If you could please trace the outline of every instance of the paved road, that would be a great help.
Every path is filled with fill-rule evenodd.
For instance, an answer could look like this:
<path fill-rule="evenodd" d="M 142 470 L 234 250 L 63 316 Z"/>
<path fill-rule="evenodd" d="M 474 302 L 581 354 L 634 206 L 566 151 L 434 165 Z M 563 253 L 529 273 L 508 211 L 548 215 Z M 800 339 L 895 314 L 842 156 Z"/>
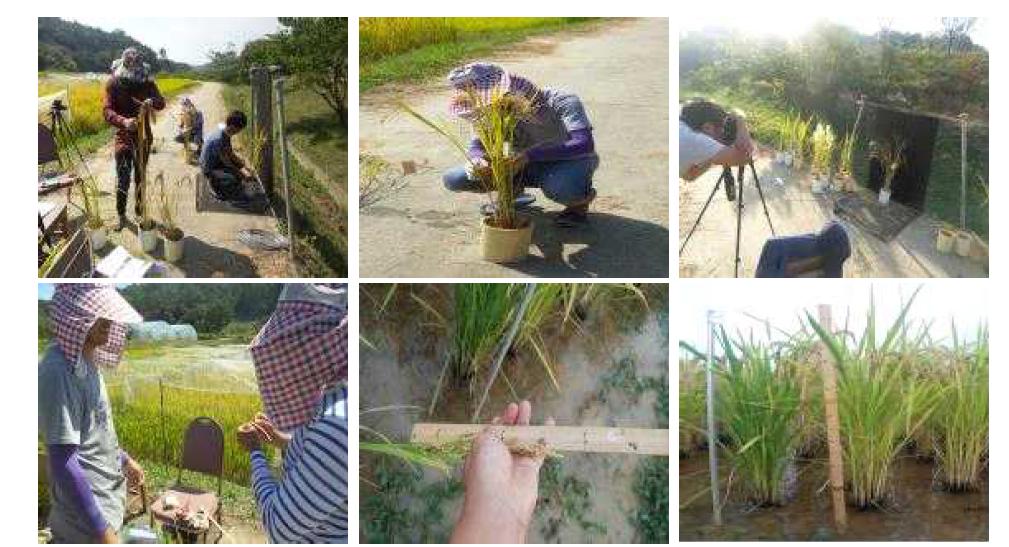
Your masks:
<path fill-rule="evenodd" d="M 252 228 L 275 231 L 277 227 L 274 217 L 250 214 L 235 210 L 209 210 L 197 211 L 195 184 L 188 184 L 182 191 L 178 204 L 178 225 L 186 232 L 185 257 L 176 265 L 165 264 L 169 277 L 286 277 L 291 275 L 287 253 L 283 251 L 277 252 L 253 251 L 236 238 L 241 229 Z M 151 157 L 148 167 L 148 180 L 152 188 L 152 199 L 158 194 L 153 183 L 155 175 L 163 171 L 167 180 L 172 181 L 188 175 L 194 181 L 199 169 L 186 163 L 182 157 L 181 146 L 173 141 L 176 122 L 173 114 L 178 108 L 174 100 L 158 116 L 154 128 L 156 151 Z M 110 243 L 100 254 L 108 253 L 115 244 L 123 245 L 133 256 L 144 257 L 135 229 L 127 229 L 117 233 L 111 229 L 115 222 L 115 171 L 112 149 L 110 144 L 89 158 L 89 168 L 98 180 L 103 194 L 102 215 L 110 225 Z M 205 120 L 205 134 L 211 131 L 226 118 L 226 108 L 221 97 L 221 84 L 207 82 L 187 92 L 203 112 Z M 133 219 L 134 190 L 131 186 L 127 212 L 128 218 Z M 161 260 L 162 252 L 160 243 L 148 259 Z"/>
<path fill-rule="evenodd" d="M 487 58 L 544 86 L 565 88 L 581 96 L 592 120 L 601 164 L 594 181 L 598 194 L 589 226 L 576 229 L 555 229 L 552 218 L 561 208 L 533 190 L 539 200 L 532 256 L 521 264 L 508 266 L 489 263 L 479 259 L 479 206 L 487 198 L 472 194 L 452 194 L 442 188 L 441 172 L 461 161 L 457 151 L 428 129 L 397 111 L 396 102 L 401 99 L 424 113 L 445 114 L 449 91 L 439 78 L 420 86 L 382 88 L 361 96 L 360 143 L 362 153 L 377 154 L 398 167 L 405 160 L 421 166 L 420 172 L 407 177 L 405 188 L 360 212 L 360 274 L 365 277 L 667 277 L 668 268 L 668 127 L 669 95 L 668 52 L 669 30 L 666 18 L 608 22 L 589 29 L 533 38 Z"/>

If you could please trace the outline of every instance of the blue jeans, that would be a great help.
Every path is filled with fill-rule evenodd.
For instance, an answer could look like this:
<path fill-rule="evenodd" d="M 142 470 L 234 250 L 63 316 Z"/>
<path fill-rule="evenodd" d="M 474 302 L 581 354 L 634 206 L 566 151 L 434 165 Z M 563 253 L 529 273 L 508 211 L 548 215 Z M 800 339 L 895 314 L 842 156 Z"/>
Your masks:
<path fill-rule="evenodd" d="M 516 178 L 516 182 L 526 187 L 539 187 L 547 198 L 563 205 L 577 204 L 587 198 L 592 187 L 592 176 L 599 164 L 599 157 L 593 156 L 580 159 L 530 163 L 523 168 Z M 447 171 L 443 176 L 445 187 L 452 192 L 482 192 L 486 190 L 479 180 L 471 178 L 467 173 L 465 166 L 458 166 Z"/>

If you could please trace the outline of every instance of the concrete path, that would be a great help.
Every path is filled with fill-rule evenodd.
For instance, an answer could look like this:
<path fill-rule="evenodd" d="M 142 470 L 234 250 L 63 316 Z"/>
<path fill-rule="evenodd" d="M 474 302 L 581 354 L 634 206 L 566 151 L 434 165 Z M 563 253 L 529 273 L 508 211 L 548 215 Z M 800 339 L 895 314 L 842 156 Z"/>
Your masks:
<path fill-rule="evenodd" d="M 156 151 L 149 160 L 148 179 L 152 198 L 156 198 L 159 190 L 154 187 L 154 176 L 163 171 L 167 182 L 187 176 L 192 180 L 180 193 L 177 224 L 186 232 L 184 258 L 176 264 L 161 262 L 168 277 L 287 277 L 292 276 L 287 251 L 254 251 L 238 240 L 239 230 L 246 229 L 277 230 L 277 224 L 273 216 L 251 214 L 234 209 L 227 211 L 196 211 L 195 182 L 199 168 L 185 162 L 180 144 L 173 142 L 176 124 L 177 101 L 172 101 L 158 114 L 154 128 Z M 110 242 L 99 254 L 107 254 L 116 244 L 124 246 L 132 255 L 158 261 L 164 259 L 161 242 L 150 257 L 143 252 L 134 226 L 115 233 L 115 200 L 116 184 L 113 152 L 111 144 L 92 156 L 88 163 L 103 192 L 102 215 L 110 226 Z M 221 97 L 221 84 L 206 82 L 187 92 L 204 114 L 205 133 L 209 134 L 226 116 L 226 108 Z M 127 212 L 127 219 L 134 220 L 135 189 L 131 184 Z"/>
<path fill-rule="evenodd" d="M 911 277 L 988 277 L 980 263 L 951 254 L 946 255 L 936 252 L 934 244 L 937 220 L 921 214 L 891 242 L 886 243 L 855 225 L 847 223 L 852 240 L 852 255 L 845 265 L 845 277 L 878 278 Z M 831 197 L 813 195 L 808 175 L 791 175 L 771 161 L 768 155 L 762 155 L 754 161 L 777 235 L 794 235 L 815 232 L 834 216 Z M 680 259 L 679 266 L 680 277 L 733 277 L 736 224 L 735 202 L 727 202 L 724 192 L 720 189 Z M 742 226 L 740 277 L 753 277 L 763 245 L 771 235 L 756 189 L 747 169 Z M 708 197 L 720 174 L 720 169 L 713 169 L 694 182 L 679 181 L 679 241 L 676 246 L 677 252 Z M 774 183 L 780 177 L 784 185 Z"/>
<path fill-rule="evenodd" d="M 644 19 L 601 23 L 587 30 L 571 31 L 531 39 L 485 58 L 546 87 L 560 87 L 580 95 L 594 124 L 594 136 L 601 163 L 594 180 L 598 195 L 587 227 L 574 229 L 555 228 L 552 217 L 562 208 L 532 189 L 538 199 L 531 257 L 517 265 L 496 265 L 479 259 L 479 207 L 487 197 L 474 194 L 452 194 L 443 188 L 440 173 L 463 160 L 442 137 L 397 110 L 397 101 L 404 101 L 425 114 L 445 115 L 450 92 L 439 77 L 422 86 L 384 87 L 361 96 L 360 133 L 361 153 L 377 154 L 398 168 L 406 160 L 422 167 L 417 173 L 407 176 L 405 188 L 360 212 L 360 274 L 365 277 L 668 277 L 668 209 L 669 169 L 668 135 L 669 89 L 668 58 L 669 25 L 666 19 Z"/>

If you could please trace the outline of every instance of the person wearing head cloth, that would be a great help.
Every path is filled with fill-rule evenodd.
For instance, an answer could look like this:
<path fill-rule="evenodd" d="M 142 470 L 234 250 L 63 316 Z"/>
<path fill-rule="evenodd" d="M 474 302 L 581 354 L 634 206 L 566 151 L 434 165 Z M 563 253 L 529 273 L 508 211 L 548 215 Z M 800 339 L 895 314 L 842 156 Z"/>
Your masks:
<path fill-rule="evenodd" d="M 114 427 L 110 404 L 101 370 L 118 366 L 125 344 L 128 324 L 141 322 L 142 318 L 111 285 L 66 283 L 56 286 L 49 310 L 49 318 L 54 340 L 46 349 L 39 363 L 38 382 L 39 432 L 46 446 L 49 473 L 51 507 L 48 519 L 54 543 L 117 543 L 124 516 L 127 485 L 143 483 L 143 469 L 120 448 Z"/>
<path fill-rule="evenodd" d="M 165 108 L 166 103 L 157 86 L 148 65 L 144 63 L 142 55 L 136 47 L 127 47 L 119 58 L 114 60 L 111 66 L 111 74 L 105 85 L 103 100 L 103 117 L 108 124 L 116 129 L 114 140 L 114 154 L 117 178 L 116 208 L 119 220 L 116 230 L 122 230 L 126 225 L 126 212 L 131 176 L 136 184 L 138 166 L 134 156 L 139 152 L 137 148 L 137 118 L 142 104 L 148 104 L 155 110 L 159 111 Z M 138 218 L 142 215 L 143 188 L 135 186 L 135 212 Z"/>
<path fill-rule="evenodd" d="M 204 121 L 203 114 L 196 106 L 191 97 L 187 96 L 181 99 L 180 104 L 178 118 L 178 125 L 175 138 L 176 142 L 188 147 L 188 143 L 193 143 L 196 147 L 195 154 L 198 158 L 201 154 L 203 146 L 203 131 Z"/>
<path fill-rule="evenodd" d="M 271 317 L 253 341 L 250 348 L 265 413 L 238 428 L 239 443 L 250 451 L 253 490 L 265 530 L 273 543 L 347 543 L 347 538 L 347 355 L 347 290 L 345 285 L 316 285 L 299 284 L 286 286 Z M 283 448 L 283 478 L 274 477 L 262 449 L 264 443 Z"/>
<path fill-rule="evenodd" d="M 517 154 L 515 159 L 520 167 L 516 182 L 524 187 L 539 187 L 547 198 L 564 206 L 564 210 L 555 218 L 559 226 L 575 226 L 586 222 L 589 205 L 594 199 L 593 175 L 599 164 L 599 158 L 595 150 L 591 123 L 580 98 L 575 94 L 556 88 L 540 88 L 524 77 L 510 73 L 499 65 L 483 62 L 475 62 L 455 68 L 448 74 L 448 81 L 455 94 L 450 103 L 450 114 L 471 122 L 478 113 L 471 95 L 475 92 L 486 98 L 494 94 L 510 94 L 528 99 L 534 105 L 531 119 L 519 121 L 512 147 Z M 443 178 L 446 188 L 452 191 L 485 191 L 485 185 L 481 180 L 489 169 L 483 146 L 478 138 L 473 138 L 467 151 L 471 161 L 466 165 L 454 168 L 445 173 Z M 527 202 L 529 196 L 522 195 L 516 202 Z"/>

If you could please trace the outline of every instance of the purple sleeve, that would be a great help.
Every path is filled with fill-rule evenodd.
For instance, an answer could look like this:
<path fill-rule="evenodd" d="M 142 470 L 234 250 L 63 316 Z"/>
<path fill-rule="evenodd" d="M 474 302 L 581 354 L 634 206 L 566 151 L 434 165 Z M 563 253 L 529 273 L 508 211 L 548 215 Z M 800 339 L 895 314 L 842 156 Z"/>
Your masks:
<path fill-rule="evenodd" d="M 594 151 L 594 142 L 590 128 L 571 131 L 567 140 L 561 143 L 534 146 L 526 151 L 527 160 L 533 162 L 554 161 L 563 160 L 585 155 Z"/>
<path fill-rule="evenodd" d="M 47 445 L 48 458 L 53 482 L 58 484 L 63 491 L 68 492 L 77 505 L 77 509 L 84 515 L 96 538 L 104 532 L 108 525 L 99 510 L 94 496 L 88 484 L 78 460 L 78 445 Z"/>
<path fill-rule="evenodd" d="M 481 141 L 477 137 L 471 140 L 468 150 L 468 154 L 471 159 L 485 159 L 486 153 Z"/>

